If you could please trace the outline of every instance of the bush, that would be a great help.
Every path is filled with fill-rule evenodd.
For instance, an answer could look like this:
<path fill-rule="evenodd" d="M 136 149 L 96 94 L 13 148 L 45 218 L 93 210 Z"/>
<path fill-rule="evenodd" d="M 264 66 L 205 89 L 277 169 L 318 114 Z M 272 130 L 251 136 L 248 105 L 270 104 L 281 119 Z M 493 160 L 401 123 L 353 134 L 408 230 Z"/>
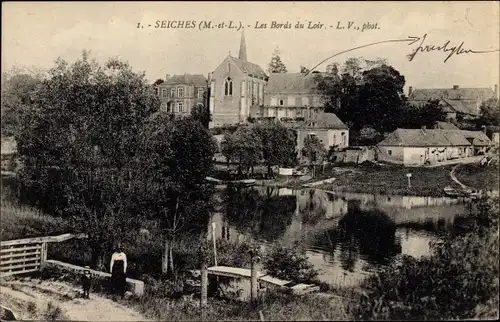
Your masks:
<path fill-rule="evenodd" d="M 297 283 L 315 283 L 318 273 L 313 266 L 308 260 L 304 252 L 300 250 L 297 246 L 291 248 L 282 246 L 274 246 L 271 250 L 265 257 L 264 262 L 264 268 L 269 275 L 286 280 L 290 280 Z"/>

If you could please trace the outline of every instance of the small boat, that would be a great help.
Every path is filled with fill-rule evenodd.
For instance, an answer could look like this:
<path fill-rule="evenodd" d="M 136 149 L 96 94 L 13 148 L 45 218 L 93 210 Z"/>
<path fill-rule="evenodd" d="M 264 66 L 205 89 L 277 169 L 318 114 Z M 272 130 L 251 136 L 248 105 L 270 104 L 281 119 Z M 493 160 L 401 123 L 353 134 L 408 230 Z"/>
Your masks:
<path fill-rule="evenodd" d="M 256 181 L 255 179 L 244 179 L 240 180 L 237 180 L 227 181 L 224 183 L 235 185 L 239 185 L 250 186 L 255 185 Z"/>
<path fill-rule="evenodd" d="M 457 197 L 465 195 L 463 194 L 465 193 L 461 191 L 456 189 L 449 186 L 446 186 L 443 190 L 446 195 L 452 197 Z"/>

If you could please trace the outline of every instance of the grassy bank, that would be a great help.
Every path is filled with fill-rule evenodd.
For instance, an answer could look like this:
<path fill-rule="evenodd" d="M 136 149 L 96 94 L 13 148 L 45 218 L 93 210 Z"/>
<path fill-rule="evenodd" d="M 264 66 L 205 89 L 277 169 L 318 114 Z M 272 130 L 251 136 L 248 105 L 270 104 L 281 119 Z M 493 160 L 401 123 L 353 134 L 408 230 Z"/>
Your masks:
<path fill-rule="evenodd" d="M 458 180 L 467 186 L 478 189 L 485 190 L 498 190 L 500 182 L 499 177 L 499 168 L 498 164 L 484 167 L 479 164 L 465 164 L 457 167 L 455 171 L 455 175 Z"/>
<path fill-rule="evenodd" d="M 388 165 L 360 165 L 355 167 L 340 167 L 331 169 L 330 171 L 314 179 L 316 181 L 326 178 L 336 177 L 335 182 L 319 186 L 321 189 L 344 192 L 383 194 L 414 195 L 421 196 L 444 196 L 443 188 L 448 185 L 456 186 L 450 176 L 451 166 L 428 168 L 408 168 L 400 166 Z M 411 187 L 408 187 L 408 182 L 407 173 L 411 173 Z"/>

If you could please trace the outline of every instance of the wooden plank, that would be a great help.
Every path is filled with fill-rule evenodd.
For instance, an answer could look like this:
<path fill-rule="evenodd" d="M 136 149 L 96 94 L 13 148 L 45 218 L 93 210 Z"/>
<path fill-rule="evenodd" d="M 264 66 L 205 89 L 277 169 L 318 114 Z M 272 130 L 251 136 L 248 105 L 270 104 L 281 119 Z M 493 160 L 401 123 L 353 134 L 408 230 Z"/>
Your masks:
<path fill-rule="evenodd" d="M 31 258 L 24 258 L 12 260 L 7 261 L 3 261 L 0 263 L 0 267 L 8 266 L 9 265 L 15 263 L 22 263 L 35 261 L 40 262 L 42 258 L 38 257 L 33 257 Z"/>
<path fill-rule="evenodd" d="M 18 271 L 4 272 L 0 272 L 0 276 L 3 277 L 5 277 L 19 274 L 23 274 L 28 273 L 35 272 L 39 271 L 39 268 L 32 268 L 34 269 L 29 269 Z"/>
<path fill-rule="evenodd" d="M 41 245 L 36 245 L 38 246 L 21 247 L 13 248 L 8 248 L 0 249 L 0 253 L 17 253 L 30 250 L 39 250 L 41 249 Z"/>
<path fill-rule="evenodd" d="M 23 244 L 41 243 L 46 242 L 61 242 L 72 239 L 80 239 L 87 238 L 87 235 L 82 233 L 83 234 L 74 234 L 66 233 L 68 234 L 63 234 L 58 236 L 38 237 L 22 239 L 3 241 L 0 242 L 0 246 L 7 246 Z"/>
<path fill-rule="evenodd" d="M 41 255 L 41 251 L 37 250 L 35 251 L 33 251 L 24 253 L 6 254 L 0 255 L 0 265 L 4 259 L 5 260 L 12 258 L 20 257 L 37 256 Z"/>
<path fill-rule="evenodd" d="M 35 266 L 40 266 L 40 264 L 38 263 L 35 263 L 31 264 L 24 264 L 9 266 L 4 267 L 0 267 L 0 271 L 10 270 L 14 270 L 14 269 L 30 267 Z"/>

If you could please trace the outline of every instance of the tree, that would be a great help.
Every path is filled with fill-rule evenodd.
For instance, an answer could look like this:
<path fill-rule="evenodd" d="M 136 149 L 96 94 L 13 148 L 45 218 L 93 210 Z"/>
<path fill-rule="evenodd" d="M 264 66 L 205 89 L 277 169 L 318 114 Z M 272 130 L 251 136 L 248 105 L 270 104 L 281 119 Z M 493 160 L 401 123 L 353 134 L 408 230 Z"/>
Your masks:
<path fill-rule="evenodd" d="M 285 65 L 281 60 L 280 55 L 280 53 L 278 49 L 276 49 L 273 54 L 270 62 L 268 68 L 268 72 L 271 73 L 286 73 L 287 69 Z"/>
<path fill-rule="evenodd" d="M 8 136 L 15 135 L 19 130 L 19 125 L 24 114 L 31 104 L 32 96 L 38 85 L 40 85 L 44 77 L 43 71 L 33 70 L 27 70 L 16 68 L 7 73 L 2 73 L 2 89 L 1 112 L 1 130 L 2 136 Z"/>
<path fill-rule="evenodd" d="M 318 273 L 314 268 L 314 267 L 308 260 L 304 251 L 300 249 L 295 245 L 294 247 L 274 246 L 266 256 L 263 264 L 267 274 L 286 280 L 290 280 L 299 283 L 315 283 Z"/>
<path fill-rule="evenodd" d="M 157 79 L 153 84 L 153 86 L 156 86 L 164 83 L 165 81 L 162 79 Z"/>
<path fill-rule="evenodd" d="M 131 222 L 139 219 L 141 212 L 130 215 L 135 211 L 141 211 L 132 202 L 134 194 L 132 188 L 137 168 L 134 163 L 139 154 L 139 138 L 143 122 L 159 109 L 159 101 L 143 75 L 134 73 L 128 64 L 111 58 L 103 67 L 89 57 L 89 53 L 84 51 L 81 59 L 70 65 L 59 58 L 47 77 L 33 93 L 26 113 L 22 120 L 21 130 L 17 136 L 18 148 L 23 166 L 19 175 L 29 201 L 47 213 L 71 218 L 75 230 L 88 234 L 93 256 L 93 266 L 98 267 L 102 263 L 103 255 L 133 227 Z"/>
<path fill-rule="evenodd" d="M 249 126 L 247 127 L 239 127 L 233 134 L 227 134 L 229 137 L 223 141 L 223 153 L 226 157 L 227 160 L 232 160 L 238 162 L 238 173 L 240 176 L 243 172 L 243 168 L 247 172 L 260 162 L 262 154 L 262 149 L 258 135 L 254 127 Z"/>
<path fill-rule="evenodd" d="M 404 109 L 406 116 L 402 117 L 399 126 L 405 128 L 419 128 L 423 126 L 430 128 L 438 121 L 446 121 L 446 114 L 443 110 L 439 103 L 439 100 L 431 100 L 419 106 L 414 106 L 407 104 Z"/>
<path fill-rule="evenodd" d="M 300 68 L 300 73 L 305 74 L 309 73 L 310 71 L 310 69 L 306 67 L 301 65 Z"/>
<path fill-rule="evenodd" d="M 500 125 L 500 103 L 498 99 L 492 98 L 483 102 L 480 107 L 480 117 L 483 124 L 490 125 Z"/>
<path fill-rule="evenodd" d="M 326 148 L 324 146 L 320 141 L 316 135 L 308 135 L 304 140 L 304 146 L 302 150 L 302 155 L 307 158 L 309 162 L 309 166 L 314 165 L 323 161 L 326 156 L 327 152 Z"/>
<path fill-rule="evenodd" d="M 215 143 L 208 130 L 197 121 L 191 118 L 171 120 L 165 115 L 158 115 L 148 123 L 142 136 L 142 142 L 143 151 L 140 160 L 141 177 L 143 181 L 136 190 L 143 200 L 142 206 L 148 211 L 153 219 L 159 220 L 164 240 L 164 251 L 161 270 L 165 273 L 174 273 L 173 244 L 180 233 L 194 231 L 198 233 L 207 227 L 211 204 L 210 199 L 212 192 L 211 188 L 205 183 L 205 179 L 212 169 L 212 159 L 215 152 Z"/>
<path fill-rule="evenodd" d="M 296 135 L 294 131 L 284 126 L 280 123 L 272 123 L 256 124 L 255 130 L 260 140 L 262 149 L 262 157 L 268 169 L 268 176 L 272 177 L 273 175 L 272 166 L 288 166 L 293 164 L 296 160 Z"/>
<path fill-rule="evenodd" d="M 206 128 L 208 128 L 211 120 L 211 115 L 209 107 L 209 91 L 204 92 L 204 98 L 203 103 L 196 104 L 196 105 L 192 107 L 191 112 L 191 117 L 196 120 L 200 122 Z"/>

